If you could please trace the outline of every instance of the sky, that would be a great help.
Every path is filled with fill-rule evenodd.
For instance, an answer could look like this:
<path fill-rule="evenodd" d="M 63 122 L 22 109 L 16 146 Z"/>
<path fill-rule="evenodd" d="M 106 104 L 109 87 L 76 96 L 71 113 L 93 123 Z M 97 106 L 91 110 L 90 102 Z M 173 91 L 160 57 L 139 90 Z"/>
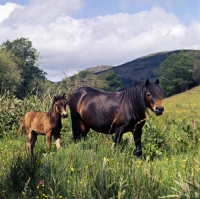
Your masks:
<path fill-rule="evenodd" d="M 76 73 L 81 70 L 100 65 L 107 65 L 116 66 L 150 54 L 158 52 L 185 49 L 189 49 L 200 50 L 200 0 L 55 0 L 0 0 L 0 45 L 7 40 L 11 41 L 22 37 L 27 38 L 31 41 L 33 46 L 40 53 L 39 68 L 47 73 L 46 78 L 54 82 L 59 81 Z"/>

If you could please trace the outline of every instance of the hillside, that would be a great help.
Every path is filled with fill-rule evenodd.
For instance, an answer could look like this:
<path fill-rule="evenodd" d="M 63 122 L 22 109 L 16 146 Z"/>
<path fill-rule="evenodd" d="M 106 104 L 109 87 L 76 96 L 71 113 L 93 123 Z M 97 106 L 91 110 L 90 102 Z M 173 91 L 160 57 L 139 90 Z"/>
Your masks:
<path fill-rule="evenodd" d="M 122 77 L 122 82 L 123 86 L 129 84 L 134 81 L 143 81 L 147 79 L 148 77 L 150 80 L 154 80 L 156 77 L 154 71 L 160 64 L 162 62 L 170 55 L 174 53 L 178 53 L 182 50 L 174 50 L 176 51 L 161 52 L 148 55 L 123 64 L 118 66 L 113 67 L 112 69 L 107 69 L 109 70 L 113 70 L 119 75 Z M 193 53 L 197 50 L 184 50 L 185 52 L 189 52 Z M 106 71 L 108 70 L 105 70 L 100 72 L 94 73 L 97 74 L 97 75 Z"/>
<path fill-rule="evenodd" d="M 193 117 L 193 119 L 197 119 L 196 115 L 198 115 L 198 119 L 200 115 L 200 104 L 198 100 L 196 100 L 200 98 L 200 86 L 198 86 L 182 93 L 176 95 L 170 96 L 172 97 L 167 98 L 163 101 L 163 105 L 166 107 L 165 112 L 165 114 L 170 115 L 177 115 L 177 117 L 182 117 L 188 115 L 190 115 L 192 121 L 192 116 L 193 115 L 195 115 L 195 117 Z"/>

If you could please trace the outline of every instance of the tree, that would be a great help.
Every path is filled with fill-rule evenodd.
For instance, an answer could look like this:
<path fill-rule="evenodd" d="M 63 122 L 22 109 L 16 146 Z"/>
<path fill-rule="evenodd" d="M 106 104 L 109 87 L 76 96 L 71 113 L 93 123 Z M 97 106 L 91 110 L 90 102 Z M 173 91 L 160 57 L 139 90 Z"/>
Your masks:
<path fill-rule="evenodd" d="M 102 85 L 102 89 L 108 91 L 115 91 L 120 88 L 122 84 L 122 80 L 121 76 L 117 74 L 112 70 L 108 70 L 107 72 L 101 73 L 102 74 L 98 75 L 98 79 L 103 80 L 106 82 Z"/>
<path fill-rule="evenodd" d="M 185 54 L 182 50 L 180 53 L 176 54 L 175 53 L 171 55 L 164 61 L 160 64 L 158 69 L 154 71 L 158 76 L 164 91 L 165 95 L 165 96 L 169 96 L 183 92 L 189 89 L 191 85 L 195 83 L 195 80 L 193 74 L 194 58 L 186 53 Z"/>
<path fill-rule="evenodd" d="M 38 85 L 38 81 L 44 80 L 46 79 L 45 77 L 46 73 L 42 70 L 38 68 L 39 52 L 32 46 L 32 42 L 27 38 L 21 38 L 15 40 L 11 42 L 8 40 L 1 45 L 1 49 L 5 50 L 10 51 L 18 58 L 19 62 L 17 62 L 17 64 L 21 71 L 22 82 L 20 87 L 18 87 L 17 93 L 17 97 L 19 98 L 23 98 L 29 93 Z"/>
<path fill-rule="evenodd" d="M 15 94 L 16 94 L 17 89 L 20 85 L 23 80 L 21 76 L 21 71 L 18 66 L 17 64 L 19 61 L 11 52 L 3 50 L 0 50 L 0 95 L 4 94 L 4 92 L 9 90 L 10 93 Z"/>

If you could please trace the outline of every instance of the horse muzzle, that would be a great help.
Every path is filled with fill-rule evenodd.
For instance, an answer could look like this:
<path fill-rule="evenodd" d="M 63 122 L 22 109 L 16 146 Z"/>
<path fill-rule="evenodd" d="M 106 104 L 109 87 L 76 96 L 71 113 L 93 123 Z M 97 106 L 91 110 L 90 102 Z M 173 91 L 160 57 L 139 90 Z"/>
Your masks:
<path fill-rule="evenodd" d="M 61 117 L 64 118 L 68 117 L 68 114 L 62 114 Z"/>
<path fill-rule="evenodd" d="M 154 113 L 155 111 L 155 113 L 157 116 L 162 115 L 163 111 L 164 111 L 164 107 L 156 107 Z"/>

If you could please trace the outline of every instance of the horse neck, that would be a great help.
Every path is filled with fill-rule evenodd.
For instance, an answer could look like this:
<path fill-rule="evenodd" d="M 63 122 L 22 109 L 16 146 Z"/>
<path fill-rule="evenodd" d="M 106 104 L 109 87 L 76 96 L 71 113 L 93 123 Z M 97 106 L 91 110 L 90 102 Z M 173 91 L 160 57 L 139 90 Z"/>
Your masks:
<path fill-rule="evenodd" d="M 123 90 L 121 90 L 120 99 L 120 101 L 124 101 L 124 103 L 128 105 L 129 110 L 130 114 L 134 116 L 134 117 L 139 119 L 143 119 L 146 117 L 145 114 L 147 110 L 146 102 L 144 96 L 144 91 L 145 91 L 143 86 L 139 84 L 137 85 L 132 85 L 128 86 Z"/>
<path fill-rule="evenodd" d="M 56 107 L 54 106 L 48 111 L 47 115 L 51 118 L 49 119 L 55 121 L 53 122 L 57 121 L 61 121 L 61 115 L 56 111 Z"/>

